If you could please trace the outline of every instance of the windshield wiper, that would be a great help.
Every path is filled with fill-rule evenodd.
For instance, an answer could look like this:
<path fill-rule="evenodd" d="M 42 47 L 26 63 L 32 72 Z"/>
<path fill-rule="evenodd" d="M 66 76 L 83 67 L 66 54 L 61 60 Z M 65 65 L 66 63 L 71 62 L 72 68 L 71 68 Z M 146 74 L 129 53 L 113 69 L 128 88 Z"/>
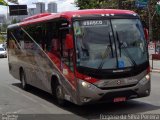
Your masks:
<path fill-rule="evenodd" d="M 110 51 L 108 51 L 110 47 L 111 49 L 112 57 L 113 59 L 113 52 L 111 38 L 110 33 L 109 36 L 110 45 L 107 46 L 104 53 L 102 57 L 102 60 L 98 67 L 98 71 L 100 68 L 101 70 L 105 62 L 105 60 L 103 59 L 105 59 L 107 55 L 109 55 Z M 107 54 L 107 53 L 108 53 L 109 54 Z"/>
<path fill-rule="evenodd" d="M 120 54 L 121 57 L 121 47 L 125 48 L 124 49 L 125 54 L 127 55 L 134 66 L 138 66 L 137 65 L 135 61 L 130 54 L 126 48 L 128 47 L 124 46 L 124 43 L 122 42 L 120 42 L 118 32 L 116 30 L 116 35 L 119 46 Z"/>

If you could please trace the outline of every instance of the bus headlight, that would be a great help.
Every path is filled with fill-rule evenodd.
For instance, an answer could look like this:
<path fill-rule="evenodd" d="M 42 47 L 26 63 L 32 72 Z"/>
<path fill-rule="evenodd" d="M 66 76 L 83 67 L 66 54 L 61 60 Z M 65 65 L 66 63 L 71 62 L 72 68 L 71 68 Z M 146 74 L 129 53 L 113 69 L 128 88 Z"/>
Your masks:
<path fill-rule="evenodd" d="M 84 81 L 80 83 L 82 84 L 82 86 L 87 88 L 91 87 L 90 83 Z"/>
<path fill-rule="evenodd" d="M 79 79 L 79 84 L 84 88 L 86 88 L 92 90 L 96 89 L 98 88 L 94 85 L 86 81 Z"/>
<path fill-rule="evenodd" d="M 150 75 L 148 74 L 145 76 L 146 80 L 150 80 Z"/>
<path fill-rule="evenodd" d="M 145 84 L 150 80 L 150 74 L 147 74 L 140 82 L 140 84 L 144 85 Z"/>

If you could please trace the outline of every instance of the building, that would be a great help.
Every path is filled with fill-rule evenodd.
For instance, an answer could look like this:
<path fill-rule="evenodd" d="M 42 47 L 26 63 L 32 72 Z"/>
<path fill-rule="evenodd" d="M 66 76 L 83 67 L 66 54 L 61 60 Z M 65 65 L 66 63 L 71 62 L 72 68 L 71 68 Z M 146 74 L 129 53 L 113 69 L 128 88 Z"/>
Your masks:
<path fill-rule="evenodd" d="M 57 3 L 53 2 L 50 2 L 48 5 L 48 12 L 51 13 L 57 13 Z"/>
<path fill-rule="evenodd" d="M 6 21 L 6 16 L 4 14 L 0 14 L 0 23 L 5 23 Z"/>
<path fill-rule="evenodd" d="M 28 16 L 31 16 L 36 14 L 36 8 L 28 8 Z"/>
<path fill-rule="evenodd" d="M 8 13 L 7 15 L 7 19 L 6 23 L 9 24 L 13 23 L 11 22 L 15 20 L 18 22 L 23 21 L 24 18 L 29 17 L 27 15 L 23 15 L 15 16 L 10 16 Z"/>
<path fill-rule="evenodd" d="M 36 5 L 35 14 L 44 13 L 45 11 L 45 3 L 43 2 L 37 2 L 35 3 Z"/>
<path fill-rule="evenodd" d="M 15 16 L 14 19 L 15 19 L 19 22 L 24 20 L 23 19 L 27 17 L 27 15 L 21 15 L 19 16 Z"/>

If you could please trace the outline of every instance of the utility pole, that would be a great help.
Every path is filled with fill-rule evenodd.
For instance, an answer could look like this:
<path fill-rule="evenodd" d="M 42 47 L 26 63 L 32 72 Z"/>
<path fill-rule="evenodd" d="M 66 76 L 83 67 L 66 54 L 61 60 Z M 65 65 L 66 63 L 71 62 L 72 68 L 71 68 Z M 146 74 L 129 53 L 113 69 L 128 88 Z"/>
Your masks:
<path fill-rule="evenodd" d="M 153 31 L 152 23 L 153 19 L 151 13 L 151 0 L 148 0 L 148 14 L 149 28 L 149 42 L 153 40 L 153 35 L 152 31 Z M 154 17 L 154 16 L 153 15 L 153 17 Z"/>

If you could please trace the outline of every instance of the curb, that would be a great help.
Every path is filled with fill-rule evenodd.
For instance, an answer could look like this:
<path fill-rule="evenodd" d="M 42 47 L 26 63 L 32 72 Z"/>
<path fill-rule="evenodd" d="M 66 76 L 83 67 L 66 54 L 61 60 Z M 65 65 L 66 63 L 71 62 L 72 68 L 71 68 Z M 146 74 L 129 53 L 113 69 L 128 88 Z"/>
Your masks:
<path fill-rule="evenodd" d="M 158 69 L 151 69 L 151 72 L 155 72 L 160 73 L 160 70 Z"/>

